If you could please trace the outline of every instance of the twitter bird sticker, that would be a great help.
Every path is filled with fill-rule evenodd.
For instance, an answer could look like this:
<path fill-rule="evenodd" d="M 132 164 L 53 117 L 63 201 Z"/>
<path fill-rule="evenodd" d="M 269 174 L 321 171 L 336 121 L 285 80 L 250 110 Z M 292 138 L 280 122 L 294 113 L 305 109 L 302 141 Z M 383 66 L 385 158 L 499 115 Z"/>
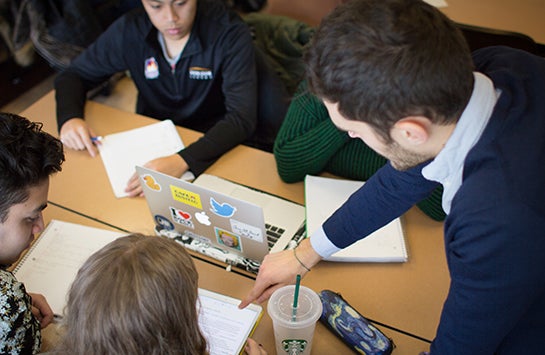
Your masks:
<path fill-rule="evenodd" d="M 210 204 L 211 206 L 210 210 L 215 214 L 221 217 L 225 217 L 228 218 L 233 216 L 236 211 L 235 207 L 226 202 L 221 204 L 218 202 L 212 197 L 210 199 Z"/>

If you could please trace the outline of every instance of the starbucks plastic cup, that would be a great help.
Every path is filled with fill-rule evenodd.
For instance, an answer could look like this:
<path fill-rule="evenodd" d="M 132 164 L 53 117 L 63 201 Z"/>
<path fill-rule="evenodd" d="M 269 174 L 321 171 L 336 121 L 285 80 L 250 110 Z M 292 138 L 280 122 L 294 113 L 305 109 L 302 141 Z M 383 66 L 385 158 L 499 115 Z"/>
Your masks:
<path fill-rule="evenodd" d="M 300 285 L 296 313 L 294 318 L 293 305 L 295 288 L 294 284 L 289 286 L 285 286 L 275 291 L 271 296 L 268 302 L 267 311 L 273 322 L 276 348 L 277 355 L 285 354 L 294 355 L 310 355 L 315 326 L 322 313 L 322 304 L 318 295 L 313 290 Z"/>

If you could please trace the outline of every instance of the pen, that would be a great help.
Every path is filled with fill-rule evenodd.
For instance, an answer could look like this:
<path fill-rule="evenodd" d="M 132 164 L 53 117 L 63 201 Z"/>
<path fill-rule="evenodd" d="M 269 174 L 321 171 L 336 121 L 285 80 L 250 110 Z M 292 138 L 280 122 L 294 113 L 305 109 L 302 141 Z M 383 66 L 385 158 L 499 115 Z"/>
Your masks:
<path fill-rule="evenodd" d="M 91 141 L 94 142 L 99 142 L 103 140 L 103 137 L 101 136 L 93 136 L 95 137 L 91 137 Z"/>

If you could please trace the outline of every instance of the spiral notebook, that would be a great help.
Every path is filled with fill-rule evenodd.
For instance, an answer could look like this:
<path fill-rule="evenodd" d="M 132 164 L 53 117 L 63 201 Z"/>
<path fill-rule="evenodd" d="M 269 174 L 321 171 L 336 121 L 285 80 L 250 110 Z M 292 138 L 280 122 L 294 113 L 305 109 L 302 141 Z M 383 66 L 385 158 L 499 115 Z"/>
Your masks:
<path fill-rule="evenodd" d="M 344 262 L 406 262 L 408 258 L 403 230 L 400 217 L 390 223 L 350 246 L 330 256 L 325 260 Z M 316 230 L 358 189 L 362 186 L 365 182 L 307 175 L 305 179 L 305 197 L 307 220 L 307 235 L 311 235 Z"/>
<path fill-rule="evenodd" d="M 110 242 L 123 235 L 122 233 L 92 227 L 56 220 L 52 220 L 16 266 L 13 271 L 17 279 L 25 284 L 26 292 L 40 293 L 45 296 L 55 315 L 60 316 L 66 303 L 65 299 L 71 284 L 81 266 L 89 256 Z"/>

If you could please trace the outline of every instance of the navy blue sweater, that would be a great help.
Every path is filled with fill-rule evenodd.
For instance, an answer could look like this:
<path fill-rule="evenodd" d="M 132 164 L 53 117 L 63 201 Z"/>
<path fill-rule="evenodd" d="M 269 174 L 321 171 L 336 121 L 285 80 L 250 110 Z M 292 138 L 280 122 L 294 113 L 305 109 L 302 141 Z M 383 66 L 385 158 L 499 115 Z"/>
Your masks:
<path fill-rule="evenodd" d="M 466 157 L 462 184 L 454 197 L 444 227 L 445 246 L 451 279 L 449 294 L 445 302 L 436 336 L 431 347 L 432 354 L 537 354 L 545 352 L 545 72 L 545 59 L 502 47 L 491 47 L 474 52 L 475 69 L 490 78 L 501 94 L 482 136 Z M 401 214 L 428 194 L 436 184 L 426 180 L 421 174 L 422 165 L 406 172 L 396 171 L 388 164 L 374 176 L 338 211 L 323 226 L 327 236 L 338 247 L 344 247 Z"/>

